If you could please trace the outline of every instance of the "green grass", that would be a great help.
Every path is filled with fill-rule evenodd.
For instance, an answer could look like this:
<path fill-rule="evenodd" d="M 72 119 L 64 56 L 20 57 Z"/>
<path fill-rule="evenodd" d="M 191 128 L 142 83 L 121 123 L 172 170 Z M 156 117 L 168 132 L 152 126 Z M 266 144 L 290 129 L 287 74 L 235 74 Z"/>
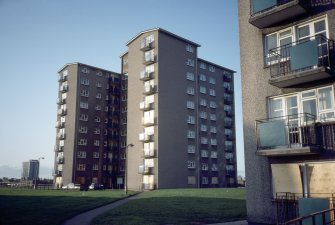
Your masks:
<path fill-rule="evenodd" d="M 78 191 L 45 190 L 34 190 L 12 189 L 8 189 L 0 188 L 0 224 L 3 225 L 21 224 L 28 225 L 55 225 L 60 224 L 66 219 L 70 217 L 93 208 L 103 205 L 124 197 L 123 192 L 119 190 L 91 191 L 84 192 Z"/>
<path fill-rule="evenodd" d="M 110 211 L 96 218 L 93 222 L 94 225 L 143 225 L 160 225 L 164 224 L 175 225 L 191 225 L 206 224 L 242 220 L 246 218 L 245 195 L 245 189 L 173 189 L 169 190 L 160 190 L 143 193 L 140 199 L 134 200 L 124 205 Z"/>

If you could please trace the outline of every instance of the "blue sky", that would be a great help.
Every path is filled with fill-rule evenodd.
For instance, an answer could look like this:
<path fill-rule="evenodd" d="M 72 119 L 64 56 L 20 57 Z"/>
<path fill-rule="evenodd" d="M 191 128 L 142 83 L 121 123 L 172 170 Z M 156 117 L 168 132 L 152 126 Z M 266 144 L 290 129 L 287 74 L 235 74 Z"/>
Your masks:
<path fill-rule="evenodd" d="M 119 56 L 126 51 L 125 43 L 142 30 L 158 27 L 163 28 L 178 35 L 200 44 L 199 57 L 237 71 L 235 78 L 238 167 L 239 172 L 244 170 L 240 73 L 237 5 L 237 1 L 213 0 L 209 1 L 197 0 L 148 0 L 144 1 L 132 0 L 98 0 L 94 1 L 84 0 L 32 0 L 28 1 L 20 0 L 0 0 L 0 81 L 2 85 L 0 102 L 2 106 L 0 113 L 2 124 L 0 132 L 0 166 L 6 165 L 20 168 L 22 161 L 44 157 L 41 165 L 52 168 L 54 157 L 53 149 L 55 141 L 56 102 L 58 85 L 57 80 L 57 72 L 64 64 L 72 62 L 80 62 L 110 70 L 120 73 L 120 61 Z M 1 178 L 7 174 L 0 174 Z"/>

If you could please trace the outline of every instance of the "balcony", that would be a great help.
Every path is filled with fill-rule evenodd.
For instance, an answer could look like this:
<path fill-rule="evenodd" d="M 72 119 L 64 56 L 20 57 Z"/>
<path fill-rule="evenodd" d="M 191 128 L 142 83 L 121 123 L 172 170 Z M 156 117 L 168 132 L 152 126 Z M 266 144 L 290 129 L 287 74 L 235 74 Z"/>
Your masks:
<path fill-rule="evenodd" d="M 153 103 L 148 103 L 144 101 L 142 103 L 141 101 L 139 106 L 140 110 L 145 111 L 154 109 L 153 108 Z"/>
<path fill-rule="evenodd" d="M 148 86 L 144 86 L 144 89 L 143 94 L 146 95 L 150 95 L 155 93 L 156 91 L 155 85 L 146 85 Z"/>
<path fill-rule="evenodd" d="M 233 146 L 231 145 L 225 145 L 225 151 L 228 152 L 232 152 L 233 150 Z"/>
<path fill-rule="evenodd" d="M 66 99 L 64 98 L 57 98 L 57 104 L 61 105 L 66 103 Z"/>
<path fill-rule="evenodd" d="M 62 176 L 62 171 L 60 170 L 55 170 L 54 172 L 54 176 Z"/>
<path fill-rule="evenodd" d="M 155 157 L 155 149 L 144 149 L 144 156 L 143 154 L 144 158 L 151 158 Z"/>
<path fill-rule="evenodd" d="M 233 93 L 233 88 L 231 87 L 225 87 L 224 89 L 226 93 L 231 93 L 229 94 Z"/>
<path fill-rule="evenodd" d="M 307 0 L 250 0 L 250 16 L 249 23 L 261 29 L 268 27 L 305 13 L 308 11 L 308 7 Z"/>
<path fill-rule="evenodd" d="M 64 157 L 58 157 L 56 161 L 57 161 L 58 164 L 64 164 Z"/>
<path fill-rule="evenodd" d="M 58 146 L 57 148 L 58 152 L 63 152 L 64 150 L 64 146 Z"/>
<path fill-rule="evenodd" d="M 145 126 L 152 126 L 156 124 L 156 118 L 154 117 L 151 117 L 147 118 L 142 118 L 142 125 Z"/>
<path fill-rule="evenodd" d="M 65 133 L 59 133 L 58 132 L 57 137 L 59 140 L 64 140 L 65 138 Z"/>
<path fill-rule="evenodd" d="M 307 113 L 302 113 L 288 116 L 272 118 L 261 120 L 256 121 L 257 145 L 257 150 L 256 154 L 263 156 L 280 156 L 303 155 L 307 155 L 316 154 L 319 152 L 319 148 L 316 143 L 317 140 L 316 135 L 315 116 Z"/>
<path fill-rule="evenodd" d="M 60 82 L 63 82 L 67 80 L 67 76 L 62 75 L 60 74 L 58 78 L 59 83 Z"/>
<path fill-rule="evenodd" d="M 224 120 L 224 127 L 227 128 L 231 128 L 233 123 L 231 120 Z"/>
<path fill-rule="evenodd" d="M 55 125 L 56 128 L 64 128 L 65 122 L 57 121 Z"/>
<path fill-rule="evenodd" d="M 228 164 L 234 164 L 235 163 L 234 158 L 226 158 L 227 165 Z"/>
<path fill-rule="evenodd" d="M 154 141 L 154 136 L 155 135 L 151 134 L 140 133 L 139 136 L 139 141 L 144 142 L 149 142 Z"/>
<path fill-rule="evenodd" d="M 228 97 L 224 96 L 224 103 L 230 105 L 233 103 L 232 97 Z"/>
<path fill-rule="evenodd" d="M 154 48 L 154 42 L 150 42 L 150 44 L 148 41 L 144 40 L 143 39 L 140 43 L 140 50 L 143 51 L 147 51 Z"/>
<path fill-rule="evenodd" d="M 144 165 L 140 165 L 139 168 L 139 174 L 146 175 L 152 174 L 153 172 L 153 167 L 149 167 Z"/>
<path fill-rule="evenodd" d="M 68 90 L 68 85 L 61 85 L 60 87 L 60 91 L 63 92 L 67 92 Z"/>
<path fill-rule="evenodd" d="M 66 109 L 59 109 L 58 111 L 58 115 L 62 116 L 66 115 L 67 111 Z"/>
<path fill-rule="evenodd" d="M 226 169 L 226 176 L 230 176 L 234 177 L 235 175 L 235 173 L 233 169 Z"/>
<path fill-rule="evenodd" d="M 152 64 L 156 62 L 156 58 L 155 55 L 145 55 L 143 58 L 143 64 L 148 65 Z"/>
<path fill-rule="evenodd" d="M 143 190 L 154 190 L 154 184 L 150 183 L 143 183 Z"/>
<path fill-rule="evenodd" d="M 333 77 L 334 67 L 333 57 L 334 51 L 334 41 L 328 39 L 321 35 L 317 35 L 311 40 L 307 39 L 277 48 L 270 50 L 268 59 L 266 59 L 268 64 L 270 64 L 270 71 L 271 77 L 269 81 L 270 84 L 281 88 L 293 86 L 305 83 Z"/>

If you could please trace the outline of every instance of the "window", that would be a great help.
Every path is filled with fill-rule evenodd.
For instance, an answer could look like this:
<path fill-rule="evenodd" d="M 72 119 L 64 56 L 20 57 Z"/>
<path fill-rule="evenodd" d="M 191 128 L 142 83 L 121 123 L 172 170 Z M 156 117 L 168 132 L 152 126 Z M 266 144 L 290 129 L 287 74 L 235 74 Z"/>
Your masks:
<path fill-rule="evenodd" d="M 225 129 L 225 135 L 229 136 L 232 135 L 232 130 L 230 129 Z"/>
<path fill-rule="evenodd" d="M 202 74 L 201 73 L 199 77 L 200 81 L 206 81 L 206 75 Z"/>
<path fill-rule="evenodd" d="M 206 92 L 206 87 L 202 86 L 200 86 L 200 93 L 205 94 L 206 94 L 207 90 Z"/>
<path fill-rule="evenodd" d="M 210 132 L 215 134 L 216 132 L 217 134 L 217 128 L 213 126 L 210 127 Z"/>
<path fill-rule="evenodd" d="M 100 147 L 100 141 L 98 140 L 94 140 L 94 141 L 93 145 L 98 147 L 99 145 Z"/>
<path fill-rule="evenodd" d="M 195 93 L 195 89 L 192 87 L 187 87 L 187 94 L 192 95 L 196 94 Z"/>
<path fill-rule="evenodd" d="M 153 62 L 155 60 L 155 56 L 154 49 L 153 49 L 149 51 L 146 51 L 144 54 L 144 61 L 147 62 Z"/>
<path fill-rule="evenodd" d="M 79 119 L 79 120 L 84 121 L 88 121 L 88 115 L 86 114 L 80 114 Z"/>
<path fill-rule="evenodd" d="M 107 106 L 106 105 L 104 111 L 107 112 L 109 111 L 109 107 Z"/>
<path fill-rule="evenodd" d="M 201 124 L 200 129 L 202 132 L 207 132 L 207 125 L 203 124 Z"/>
<path fill-rule="evenodd" d="M 210 114 L 210 120 L 215 121 L 216 121 L 216 115 L 214 114 Z"/>
<path fill-rule="evenodd" d="M 210 144 L 214 146 L 218 145 L 217 144 L 217 139 L 211 138 L 210 140 Z"/>
<path fill-rule="evenodd" d="M 186 62 L 186 65 L 193 67 L 194 67 L 194 59 L 192 59 L 188 58 Z"/>
<path fill-rule="evenodd" d="M 215 67 L 213 66 L 209 66 L 209 71 L 211 72 L 215 72 Z"/>
<path fill-rule="evenodd" d="M 207 106 L 207 102 L 206 99 L 200 99 L 200 104 L 201 106 L 205 106 L 206 107 Z"/>
<path fill-rule="evenodd" d="M 84 85 L 88 86 L 89 84 L 89 79 L 85 78 L 81 78 L 81 84 Z"/>
<path fill-rule="evenodd" d="M 194 139 L 195 139 L 195 131 L 189 130 L 187 132 L 187 138 Z"/>
<path fill-rule="evenodd" d="M 327 22 L 325 18 L 316 20 L 293 27 L 276 32 L 265 36 L 265 44 L 264 48 L 266 59 L 265 64 L 269 65 L 278 61 L 276 57 L 278 55 L 285 56 L 280 58 L 285 61 L 289 56 L 287 52 L 283 47 L 288 47 L 297 44 L 298 40 L 309 39 L 314 40 L 316 35 L 322 35 L 328 38 Z"/>
<path fill-rule="evenodd" d="M 89 91 L 85 89 L 82 89 L 80 93 L 81 96 L 85 97 L 89 97 Z"/>
<path fill-rule="evenodd" d="M 100 157 L 99 152 L 93 152 L 93 158 L 99 158 Z"/>
<path fill-rule="evenodd" d="M 86 165 L 84 164 L 78 164 L 77 166 L 77 170 L 80 171 L 85 171 L 86 169 Z"/>
<path fill-rule="evenodd" d="M 201 119 L 207 119 L 207 113 L 203 111 L 200 111 L 200 115 L 199 113 Z"/>
<path fill-rule="evenodd" d="M 210 101 L 210 107 L 214 109 L 218 107 L 217 106 L 216 102 L 212 101 Z"/>
<path fill-rule="evenodd" d="M 187 123 L 190 124 L 195 124 L 195 118 L 196 117 L 189 115 L 187 117 Z"/>
<path fill-rule="evenodd" d="M 207 171 L 208 169 L 208 164 L 206 163 L 202 163 L 202 169 L 203 171 Z"/>
<path fill-rule="evenodd" d="M 209 95 L 212 96 L 216 96 L 216 93 L 214 89 L 210 89 L 209 91 Z"/>
<path fill-rule="evenodd" d="M 200 68 L 202 69 L 206 69 L 206 64 L 202 62 L 200 64 Z"/>
<path fill-rule="evenodd" d="M 108 118 L 105 118 L 104 121 L 104 123 L 108 123 Z"/>
<path fill-rule="evenodd" d="M 95 122 L 100 122 L 100 117 L 96 116 L 95 117 Z"/>
<path fill-rule="evenodd" d="M 204 145 L 208 144 L 208 139 L 205 137 L 201 137 L 200 141 L 201 143 L 202 144 L 206 144 Z"/>
<path fill-rule="evenodd" d="M 217 152 L 215 151 L 211 151 L 211 158 L 217 158 Z"/>
<path fill-rule="evenodd" d="M 202 184 L 208 184 L 208 177 L 202 177 Z"/>
<path fill-rule="evenodd" d="M 218 171 L 218 167 L 217 164 L 212 164 L 212 166 L 211 170 L 214 171 Z"/>
<path fill-rule="evenodd" d="M 84 126 L 80 126 L 79 129 L 79 133 L 87 133 L 88 129 L 88 128 Z"/>
<path fill-rule="evenodd" d="M 188 160 L 187 164 L 188 162 L 188 168 L 196 168 L 196 166 L 195 161 L 191 160 Z"/>
<path fill-rule="evenodd" d="M 84 151 L 78 151 L 77 154 L 77 158 L 86 158 L 86 152 Z"/>
<path fill-rule="evenodd" d="M 101 93 L 97 93 L 96 96 L 97 99 L 101 99 L 102 97 Z"/>
<path fill-rule="evenodd" d="M 224 111 L 229 112 L 233 111 L 232 110 L 232 107 L 229 105 L 224 105 Z"/>
<path fill-rule="evenodd" d="M 269 98 L 268 109 L 268 114 L 269 118 L 280 117 L 284 116 L 297 114 L 302 113 L 308 113 L 316 116 L 316 120 L 321 121 L 335 120 L 335 117 L 334 94 L 332 85 L 320 88 L 310 90 L 285 96 L 273 97 Z"/>
<path fill-rule="evenodd" d="M 192 45 L 188 44 L 186 46 L 186 51 L 190 52 L 191 53 L 195 52 L 194 51 L 194 47 Z"/>
<path fill-rule="evenodd" d="M 212 84 L 216 84 L 216 82 L 215 78 L 210 77 L 209 79 L 209 83 Z"/>
<path fill-rule="evenodd" d="M 208 151 L 206 150 L 201 150 L 201 157 L 207 158 L 208 156 Z"/>
<path fill-rule="evenodd" d="M 93 170 L 97 171 L 99 168 L 98 164 L 93 164 L 92 169 Z"/>
<path fill-rule="evenodd" d="M 194 176 L 188 176 L 188 184 L 191 185 L 195 185 L 196 183 L 196 177 Z"/>
<path fill-rule="evenodd" d="M 97 81 L 96 82 L 96 87 L 100 87 L 98 88 L 102 87 L 102 86 L 101 82 Z"/>
<path fill-rule="evenodd" d="M 194 109 L 195 107 L 195 105 L 193 101 L 187 101 L 187 108 L 190 109 Z"/>
<path fill-rule="evenodd" d="M 85 67 L 84 66 L 81 70 L 81 72 L 85 73 L 89 73 L 89 69 Z"/>
<path fill-rule="evenodd" d="M 187 152 L 190 153 L 195 153 L 195 146 L 193 145 L 188 145 L 187 148 Z"/>
<path fill-rule="evenodd" d="M 81 145 L 86 146 L 87 144 L 87 139 L 79 139 L 78 144 L 79 145 Z"/>
<path fill-rule="evenodd" d="M 95 128 L 94 130 L 94 134 L 100 134 L 101 132 L 100 133 L 100 128 Z"/>
<path fill-rule="evenodd" d="M 96 105 L 95 108 L 98 112 L 99 111 L 101 110 L 101 105 Z"/>
<path fill-rule="evenodd" d="M 86 102 L 80 102 L 80 108 L 84 109 L 88 109 L 88 103 Z"/>
<path fill-rule="evenodd" d="M 218 184 L 218 177 L 212 177 L 211 179 L 211 183 L 214 184 Z"/>
<path fill-rule="evenodd" d="M 103 73 L 101 71 L 97 71 L 96 74 L 98 76 L 102 76 Z"/>
<path fill-rule="evenodd" d="M 223 85 L 224 88 L 227 89 L 231 89 L 231 83 L 227 82 L 224 82 Z"/>
<path fill-rule="evenodd" d="M 186 76 L 187 80 L 194 81 L 195 79 L 194 73 L 188 72 L 187 71 Z"/>
<path fill-rule="evenodd" d="M 107 101 L 109 100 L 109 96 L 107 94 L 105 97 L 106 102 Z"/>

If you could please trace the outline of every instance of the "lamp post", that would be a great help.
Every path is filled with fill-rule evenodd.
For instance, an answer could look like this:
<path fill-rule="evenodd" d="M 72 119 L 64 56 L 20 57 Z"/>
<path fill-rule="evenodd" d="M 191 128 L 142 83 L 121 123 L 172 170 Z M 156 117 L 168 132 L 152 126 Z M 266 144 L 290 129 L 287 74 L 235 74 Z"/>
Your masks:
<path fill-rule="evenodd" d="M 39 185 L 37 183 L 39 179 L 39 175 L 40 165 L 40 160 L 43 159 L 44 159 L 44 157 L 40 157 L 39 156 L 38 161 L 37 176 L 34 176 L 35 182 L 35 189 L 37 189 L 37 185 Z"/>
<path fill-rule="evenodd" d="M 126 146 L 125 153 L 125 164 L 124 169 L 125 167 L 124 171 L 125 169 L 124 182 L 124 191 L 126 197 L 127 195 L 127 167 L 128 149 L 130 147 L 134 147 L 134 145 L 133 144 L 129 144 Z"/>

